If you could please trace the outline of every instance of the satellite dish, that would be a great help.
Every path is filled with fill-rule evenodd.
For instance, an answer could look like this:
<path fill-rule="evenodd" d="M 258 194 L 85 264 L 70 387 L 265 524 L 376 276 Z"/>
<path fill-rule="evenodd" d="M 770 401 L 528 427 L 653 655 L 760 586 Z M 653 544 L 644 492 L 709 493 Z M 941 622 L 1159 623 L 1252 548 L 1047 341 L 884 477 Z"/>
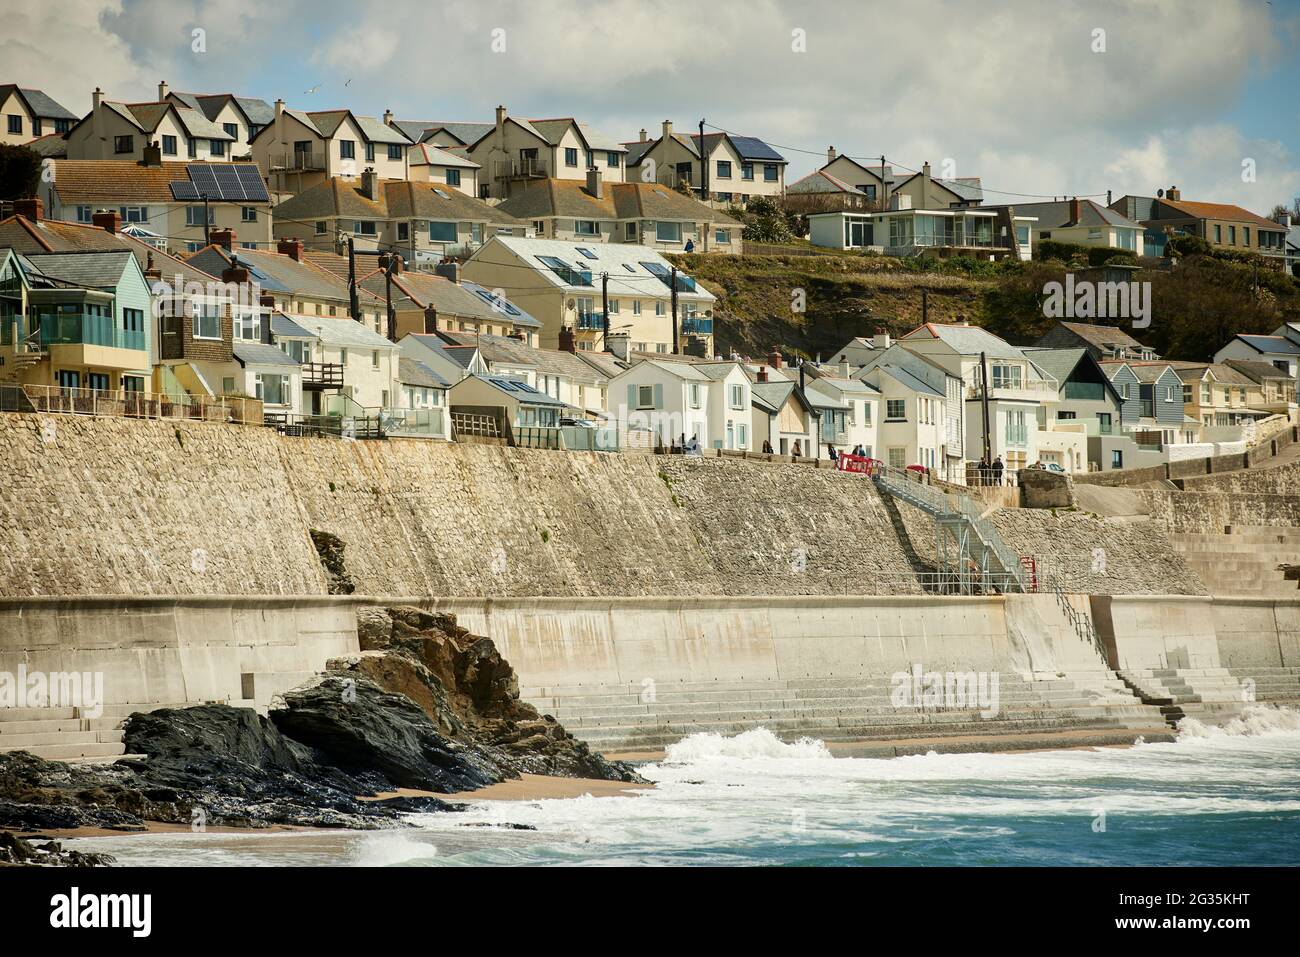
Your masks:
<path fill-rule="evenodd" d="M 566 304 L 566 310 L 570 311 L 574 311 L 576 307 L 576 303 L 574 299 L 569 299 Z"/>
<path fill-rule="evenodd" d="M 1157 197 L 1159 198 L 1163 198 L 1164 194 L 1164 190 L 1162 189 L 1158 189 L 1157 192 Z"/>

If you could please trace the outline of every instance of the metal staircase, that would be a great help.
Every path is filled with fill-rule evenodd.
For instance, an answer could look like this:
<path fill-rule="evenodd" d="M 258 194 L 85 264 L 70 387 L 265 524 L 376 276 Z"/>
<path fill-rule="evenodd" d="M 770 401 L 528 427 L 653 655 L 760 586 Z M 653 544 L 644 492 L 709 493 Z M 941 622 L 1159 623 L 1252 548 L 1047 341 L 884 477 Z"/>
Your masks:
<path fill-rule="evenodd" d="M 982 591 L 1025 592 L 1032 590 L 1019 557 L 1011 551 L 974 501 L 964 495 L 947 493 L 911 478 L 905 470 L 879 465 L 872 470 L 872 479 L 879 490 L 932 516 L 936 531 L 935 553 L 938 590 L 968 594 Z"/>

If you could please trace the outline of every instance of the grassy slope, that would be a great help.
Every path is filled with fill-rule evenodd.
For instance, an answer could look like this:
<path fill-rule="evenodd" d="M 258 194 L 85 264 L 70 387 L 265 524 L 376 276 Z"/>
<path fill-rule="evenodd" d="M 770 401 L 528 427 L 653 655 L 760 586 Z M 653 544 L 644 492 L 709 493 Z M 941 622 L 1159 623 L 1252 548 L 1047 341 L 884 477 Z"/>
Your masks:
<path fill-rule="evenodd" d="M 856 335 L 870 336 L 879 325 L 897 336 L 922 322 L 921 291 L 927 289 L 930 320 L 951 321 L 960 316 L 974 317 L 980 293 L 994 280 L 913 271 L 896 260 L 878 256 L 844 255 L 731 257 L 694 255 L 674 257 L 680 265 L 720 299 L 714 323 L 716 347 L 721 354 L 732 352 L 758 357 L 778 348 L 785 353 L 828 356 Z M 807 310 L 801 315 L 790 308 L 795 289 L 805 289 Z"/>

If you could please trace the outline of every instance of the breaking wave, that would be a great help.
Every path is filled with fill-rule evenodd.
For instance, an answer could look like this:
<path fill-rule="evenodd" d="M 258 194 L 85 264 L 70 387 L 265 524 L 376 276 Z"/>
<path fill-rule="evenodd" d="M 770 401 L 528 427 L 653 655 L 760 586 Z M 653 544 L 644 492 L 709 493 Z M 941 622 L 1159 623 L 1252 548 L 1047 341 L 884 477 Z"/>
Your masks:
<path fill-rule="evenodd" d="M 1221 725 L 1211 725 L 1190 717 L 1182 719 L 1178 724 L 1179 739 L 1198 739 L 1285 734 L 1300 732 L 1300 712 L 1289 708 L 1257 704 L 1247 706 L 1240 716 L 1235 717 Z"/>
<path fill-rule="evenodd" d="M 694 734 L 666 747 L 664 763 L 695 762 L 712 758 L 754 759 L 830 759 L 832 755 L 822 741 L 806 737 L 791 743 L 783 742 L 766 728 L 758 728 L 732 736 L 710 733 Z"/>

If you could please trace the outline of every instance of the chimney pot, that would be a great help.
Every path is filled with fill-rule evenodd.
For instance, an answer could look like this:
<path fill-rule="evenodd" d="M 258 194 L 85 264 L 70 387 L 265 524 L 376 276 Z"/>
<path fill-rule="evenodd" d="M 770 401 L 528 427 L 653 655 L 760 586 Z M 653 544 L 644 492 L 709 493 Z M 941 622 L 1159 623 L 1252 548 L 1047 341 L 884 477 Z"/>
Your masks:
<path fill-rule="evenodd" d="M 118 233 L 121 227 L 121 217 L 118 211 L 114 210 L 106 210 L 97 212 L 92 215 L 92 224 L 103 229 L 112 234 Z"/>
<path fill-rule="evenodd" d="M 43 202 L 39 198 L 34 197 L 15 200 L 13 206 L 14 215 L 22 216 L 31 222 L 40 222 L 43 218 Z"/>
<path fill-rule="evenodd" d="M 281 254 L 286 255 L 296 261 L 302 261 L 304 246 L 302 241 L 296 238 L 280 239 L 277 244 L 277 252 Z"/>

